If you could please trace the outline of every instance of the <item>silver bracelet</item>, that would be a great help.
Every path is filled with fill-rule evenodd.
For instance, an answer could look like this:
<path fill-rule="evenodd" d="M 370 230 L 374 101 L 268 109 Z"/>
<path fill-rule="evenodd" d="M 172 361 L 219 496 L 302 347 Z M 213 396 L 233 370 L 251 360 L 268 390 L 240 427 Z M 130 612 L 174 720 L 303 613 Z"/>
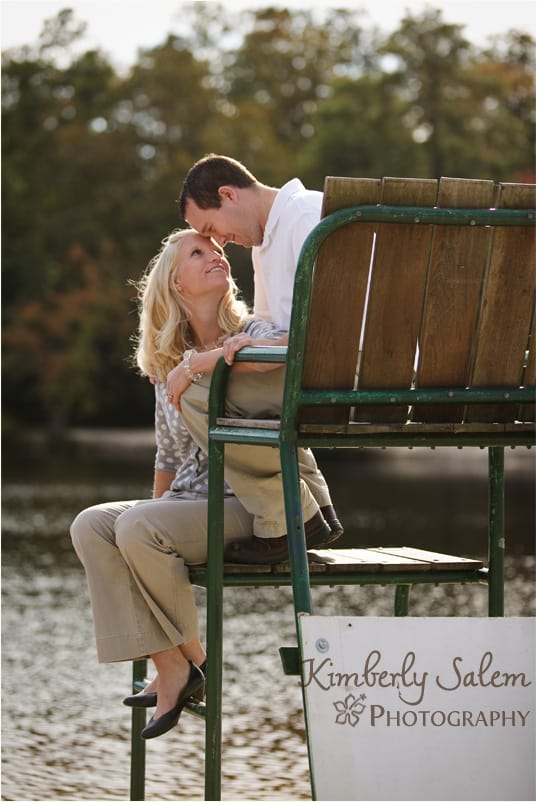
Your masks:
<path fill-rule="evenodd" d="M 183 367 L 188 379 L 193 383 L 198 381 L 203 377 L 203 373 L 199 372 L 195 373 L 191 370 L 190 365 L 190 359 L 193 353 L 195 353 L 195 349 L 189 349 L 184 352 L 183 359 Z"/>

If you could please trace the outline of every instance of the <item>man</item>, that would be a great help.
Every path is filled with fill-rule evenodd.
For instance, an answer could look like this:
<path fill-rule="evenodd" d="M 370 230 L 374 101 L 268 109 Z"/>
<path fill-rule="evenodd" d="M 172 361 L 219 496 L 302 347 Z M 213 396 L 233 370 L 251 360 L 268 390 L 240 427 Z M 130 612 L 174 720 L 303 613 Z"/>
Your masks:
<path fill-rule="evenodd" d="M 321 192 L 306 190 L 298 178 L 294 178 L 279 189 L 262 184 L 239 162 L 228 157 L 211 154 L 198 161 L 187 173 L 179 199 L 180 211 L 185 220 L 201 234 L 212 237 L 221 245 L 232 242 L 252 249 L 252 261 L 254 269 L 254 315 L 271 321 L 279 328 L 289 330 L 295 271 L 303 242 L 320 219 L 323 196 Z"/>
<path fill-rule="evenodd" d="M 305 238 L 319 221 L 323 193 L 307 190 L 298 179 L 291 180 L 280 189 L 261 184 L 240 162 L 225 156 L 211 154 L 198 161 L 187 173 L 179 199 L 180 210 L 184 219 L 202 235 L 213 238 L 223 247 L 228 241 L 251 249 L 254 272 L 254 315 L 272 322 L 279 329 L 289 331 L 294 279 L 299 254 Z M 344 532 L 332 504 L 328 488 L 310 450 L 299 449 L 299 472 L 320 509 L 319 515 L 305 523 L 306 541 L 308 547 L 329 545 Z M 260 375 L 248 386 L 245 377 L 231 377 L 228 399 L 236 415 L 248 417 L 263 417 L 268 404 L 273 409 L 281 405 L 281 383 L 275 385 L 274 376 Z M 236 562 L 274 562 L 287 557 L 287 537 L 255 538 L 251 543 L 239 542 L 226 552 L 226 557 Z M 202 448 L 207 448 L 207 381 L 186 390 L 181 402 L 183 417 Z M 255 460 L 260 457 L 249 447 L 240 451 L 244 460 L 242 477 L 252 474 L 252 492 L 247 497 L 259 499 L 260 507 L 253 510 L 258 517 L 274 517 L 274 509 L 282 509 L 281 501 L 255 494 Z M 274 470 L 279 472 L 279 455 L 272 449 L 264 449 L 263 462 L 274 461 Z M 288 335 L 284 335 L 273 344 L 286 344 Z M 169 388 L 173 387 L 173 370 L 169 378 Z"/>

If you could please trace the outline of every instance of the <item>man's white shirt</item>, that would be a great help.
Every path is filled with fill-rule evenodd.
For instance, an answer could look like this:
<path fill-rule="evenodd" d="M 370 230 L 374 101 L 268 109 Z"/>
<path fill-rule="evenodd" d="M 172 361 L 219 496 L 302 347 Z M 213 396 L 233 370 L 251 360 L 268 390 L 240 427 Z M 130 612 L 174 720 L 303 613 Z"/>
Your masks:
<path fill-rule="evenodd" d="M 252 248 L 252 259 L 254 270 L 254 315 L 273 322 L 277 328 L 289 331 L 294 281 L 299 254 L 305 239 L 320 219 L 323 196 L 321 192 L 306 189 L 298 178 L 294 178 L 280 189 L 271 208 L 266 225 L 262 245 Z"/>

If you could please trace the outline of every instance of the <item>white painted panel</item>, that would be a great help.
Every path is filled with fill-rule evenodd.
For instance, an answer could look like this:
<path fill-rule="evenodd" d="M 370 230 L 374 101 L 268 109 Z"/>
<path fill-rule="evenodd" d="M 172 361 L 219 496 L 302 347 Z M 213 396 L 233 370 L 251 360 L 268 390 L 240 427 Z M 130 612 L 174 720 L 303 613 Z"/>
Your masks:
<path fill-rule="evenodd" d="M 331 617 L 302 615 L 300 624 L 304 658 L 303 671 L 314 788 L 318 800 L 535 800 L 535 618 L 403 618 Z"/>

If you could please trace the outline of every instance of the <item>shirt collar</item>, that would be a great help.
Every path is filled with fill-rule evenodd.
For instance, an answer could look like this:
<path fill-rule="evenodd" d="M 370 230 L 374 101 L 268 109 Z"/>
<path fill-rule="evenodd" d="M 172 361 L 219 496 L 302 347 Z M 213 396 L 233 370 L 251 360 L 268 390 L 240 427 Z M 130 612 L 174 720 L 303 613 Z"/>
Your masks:
<path fill-rule="evenodd" d="M 260 247 L 263 248 L 269 244 L 272 234 L 281 216 L 287 202 L 296 192 L 304 190 L 304 186 L 298 178 L 293 178 L 281 187 L 273 203 L 269 213 L 265 227 L 263 241 Z"/>

